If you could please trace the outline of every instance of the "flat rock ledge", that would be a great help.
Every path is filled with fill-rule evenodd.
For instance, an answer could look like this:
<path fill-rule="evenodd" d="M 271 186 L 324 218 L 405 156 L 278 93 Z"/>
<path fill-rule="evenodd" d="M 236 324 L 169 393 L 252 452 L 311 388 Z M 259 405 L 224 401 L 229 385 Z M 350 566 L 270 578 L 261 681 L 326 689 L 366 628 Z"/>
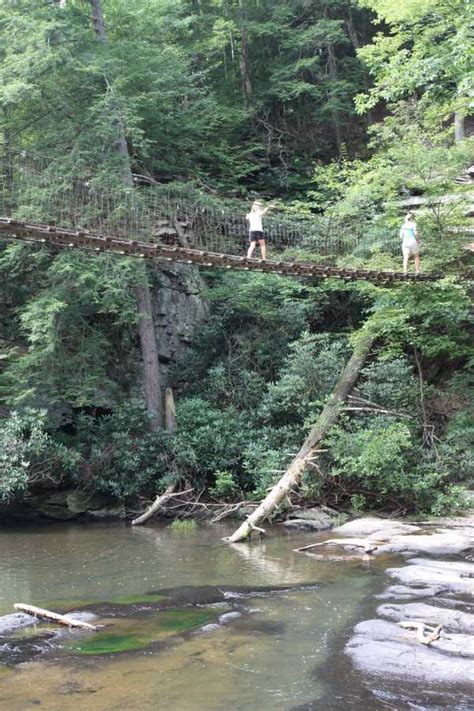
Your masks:
<path fill-rule="evenodd" d="M 362 536 L 368 547 L 377 546 L 371 555 L 398 554 L 411 557 L 400 567 L 387 568 L 386 575 L 393 581 L 377 596 L 381 603 L 376 610 L 377 617 L 358 623 L 345 649 L 355 668 L 370 677 L 377 677 L 382 684 L 388 684 L 392 680 L 402 680 L 407 683 L 430 684 L 430 688 L 438 688 L 448 695 L 443 686 L 450 685 L 450 689 L 466 694 L 468 688 L 472 690 L 474 664 L 474 515 L 443 522 L 442 526 L 435 524 L 416 528 L 403 523 L 373 518 L 354 521 L 337 528 L 332 532 L 347 536 Z M 360 537 L 352 546 L 345 537 L 340 544 L 352 551 L 358 546 L 360 551 Z"/>
<path fill-rule="evenodd" d="M 383 541 L 387 541 L 399 534 L 403 535 L 417 532 L 421 530 L 418 526 L 401 522 L 396 520 L 373 517 L 365 517 L 351 521 L 334 528 L 332 532 L 346 536 L 355 536 L 357 537 L 364 536 Z"/>
<path fill-rule="evenodd" d="M 428 682 L 432 684 L 448 684 L 467 685 L 472 683 L 472 674 L 474 666 L 474 641 L 471 635 L 453 633 L 442 635 L 440 639 L 427 646 L 419 643 L 414 632 L 403 629 L 395 623 L 377 619 L 363 621 L 355 627 L 354 635 L 346 647 L 346 652 L 351 658 L 356 668 L 367 673 L 404 680 Z"/>

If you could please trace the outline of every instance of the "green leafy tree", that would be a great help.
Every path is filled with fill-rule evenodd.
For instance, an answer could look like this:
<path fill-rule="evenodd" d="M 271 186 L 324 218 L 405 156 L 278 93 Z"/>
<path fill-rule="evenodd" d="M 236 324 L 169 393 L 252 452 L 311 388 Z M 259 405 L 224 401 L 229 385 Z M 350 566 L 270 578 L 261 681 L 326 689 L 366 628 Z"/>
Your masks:
<path fill-rule="evenodd" d="M 0 503 L 20 498 L 34 491 L 71 481 L 72 474 L 80 462 L 80 456 L 77 451 L 71 450 L 54 440 L 46 430 L 47 411 L 28 408 L 23 411 L 14 411 L 8 419 L 0 423 Z"/>
<path fill-rule="evenodd" d="M 376 13 L 377 20 L 384 23 L 389 31 L 380 31 L 369 45 L 360 50 L 360 55 L 368 65 L 374 78 L 374 86 L 367 95 L 359 97 L 359 108 L 374 107 L 378 101 L 393 102 L 413 96 L 420 96 L 426 112 L 438 123 L 440 115 L 445 118 L 457 111 L 462 118 L 468 113 L 473 96 L 473 60 L 470 48 L 472 44 L 472 8 L 467 0 L 405 0 L 395 3 L 385 0 L 359 0 L 361 6 L 368 7 Z"/>

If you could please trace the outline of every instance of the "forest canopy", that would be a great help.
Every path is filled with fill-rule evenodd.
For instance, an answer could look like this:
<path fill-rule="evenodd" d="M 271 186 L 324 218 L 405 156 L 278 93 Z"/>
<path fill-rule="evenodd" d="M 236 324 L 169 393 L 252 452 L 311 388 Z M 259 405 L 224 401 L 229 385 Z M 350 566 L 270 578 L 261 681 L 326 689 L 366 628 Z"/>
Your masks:
<path fill-rule="evenodd" d="M 369 508 L 438 513 L 462 505 L 472 478 L 472 422 L 467 405 L 472 364 L 469 287 L 464 246 L 472 236 L 473 97 L 472 5 L 464 0 L 128 0 L 3 0 L 0 6 L 0 148 L 4 206 L 14 163 L 26 156 L 49 171 L 51 191 L 64 177 L 119 192 L 136 184 L 184 185 L 220 205 L 232 197 L 244 214 L 255 197 L 276 201 L 278 214 L 319 220 L 348 245 L 344 254 L 311 254 L 311 259 L 340 266 L 401 269 L 399 230 L 405 211 L 414 207 L 422 242 L 422 269 L 440 272 L 443 278 L 431 284 L 403 284 L 393 289 L 328 279 L 299 280 L 269 275 L 180 270 L 170 276 L 159 264 L 140 271 L 132 260 L 45 249 L 5 240 L 0 241 L 0 502 L 18 501 L 53 487 L 99 492 L 129 504 L 180 482 L 222 500 L 259 499 L 277 479 L 323 407 L 351 351 L 354 335 L 369 316 L 378 329 L 375 345 L 357 386 L 358 405 L 348 406 L 328 436 L 324 455 L 302 481 L 302 498 L 341 510 Z M 150 426 L 148 388 L 153 377 L 143 366 L 145 309 L 155 328 L 159 396 L 172 386 L 178 404 L 176 433 Z M 192 331 L 172 357 L 160 345 L 160 320 L 182 319 Z M 189 326 L 186 313 L 166 311 L 167 288 L 193 295 L 200 318 Z M 47 186 L 30 186 L 23 196 L 25 215 L 46 204 Z"/>

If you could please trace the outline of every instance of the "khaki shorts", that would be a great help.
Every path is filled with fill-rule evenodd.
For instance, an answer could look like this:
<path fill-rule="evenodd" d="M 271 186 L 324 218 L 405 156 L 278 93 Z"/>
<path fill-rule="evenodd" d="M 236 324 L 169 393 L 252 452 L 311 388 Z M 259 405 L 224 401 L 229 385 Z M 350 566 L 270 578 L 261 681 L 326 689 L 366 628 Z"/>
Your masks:
<path fill-rule="evenodd" d="M 405 240 L 402 244 L 402 250 L 403 256 L 417 255 L 419 252 L 419 243 L 415 240 Z"/>

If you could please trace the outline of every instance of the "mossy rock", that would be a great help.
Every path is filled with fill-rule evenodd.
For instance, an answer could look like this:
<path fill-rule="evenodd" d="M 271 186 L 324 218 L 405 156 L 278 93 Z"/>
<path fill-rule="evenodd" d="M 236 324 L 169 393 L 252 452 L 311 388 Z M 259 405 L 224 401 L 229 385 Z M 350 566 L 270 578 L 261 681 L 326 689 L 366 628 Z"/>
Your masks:
<path fill-rule="evenodd" d="M 196 629 L 215 620 L 217 615 L 215 610 L 166 610 L 142 620 L 133 619 L 115 620 L 114 625 L 114 631 L 110 630 L 101 631 L 86 639 L 72 641 L 67 644 L 65 648 L 82 655 L 106 655 L 134 651 L 142 649 L 155 642 L 162 641 L 176 635 Z"/>

